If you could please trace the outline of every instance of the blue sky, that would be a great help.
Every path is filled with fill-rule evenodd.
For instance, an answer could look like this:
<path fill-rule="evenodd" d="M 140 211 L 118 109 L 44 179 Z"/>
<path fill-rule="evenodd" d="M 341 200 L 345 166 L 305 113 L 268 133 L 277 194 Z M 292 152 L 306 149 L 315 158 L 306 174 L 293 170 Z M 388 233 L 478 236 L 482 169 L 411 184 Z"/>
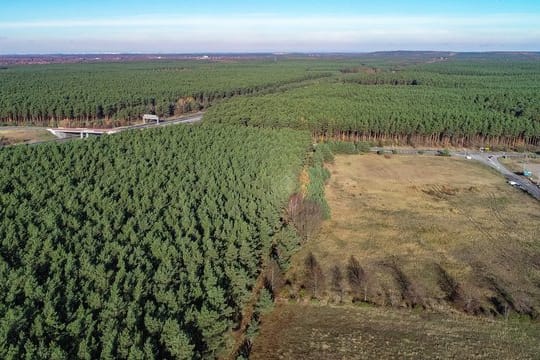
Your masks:
<path fill-rule="evenodd" d="M 466 51 L 515 50 L 540 51 L 540 0 L 516 1 L 457 0 L 441 2 L 435 1 L 388 1 L 382 0 L 360 1 L 285 1 L 277 0 L 265 2 L 249 1 L 179 1 L 159 0 L 149 1 L 89 0 L 85 1 L 53 0 L 0 0 L 0 53 L 153 52 L 249 52 L 334 51 L 357 52 L 384 50 L 443 50 Z"/>

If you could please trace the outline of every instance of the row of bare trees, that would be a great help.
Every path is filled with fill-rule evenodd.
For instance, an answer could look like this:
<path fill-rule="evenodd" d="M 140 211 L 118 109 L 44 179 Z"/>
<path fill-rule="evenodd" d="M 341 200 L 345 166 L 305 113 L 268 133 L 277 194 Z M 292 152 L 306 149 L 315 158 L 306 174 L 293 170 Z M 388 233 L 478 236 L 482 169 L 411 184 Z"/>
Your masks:
<path fill-rule="evenodd" d="M 302 277 L 299 283 L 300 290 L 313 299 L 332 299 L 336 302 L 343 303 L 346 297 L 354 303 L 360 302 L 383 305 L 429 308 L 430 299 L 422 285 L 406 274 L 395 259 L 379 262 L 381 267 L 387 270 L 397 288 L 380 287 L 376 279 L 376 273 L 365 268 L 355 256 L 351 255 L 344 266 L 337 264 L 333 265 L 326 273 L 314 254 L 311 252 L 305 257 Z M 488 304 L 483 304 L 478 293 L 468 286 L 459 282 L 453 277 L 439 264 L 434 264 L 434 274 L 437 279 L 437 283 L 444 296 L 443 300 L 456 309 L 472 315 L 484 314 L 503 315 L 507 316 L 509 310 L 513 309 L 519 313 L 531 314 L 530 309 L 519 309 L 503 295 L 497 297 L 500 304 L 491 309 Z M 492 304 L 494 298 L 490 298 Z"/>
<path fill-rule="evenodd" d="M 369 302 L 369 291 L 370 275 L 362 266 L 356 257 L 351 255 L 344 269 L 339 265 L 334 265 L 330 270 L 329 283 L 321 266 L 311 251 L 306 257 L 304 261 L 304 286 L 309 292 L 311 296 L 316 298 L 320 297 L 329 286 L 331 291 L 339 296 L 339 301 L 342 302 L 347 290 L 352 296 L 354 301 L 360 301 Z"/>

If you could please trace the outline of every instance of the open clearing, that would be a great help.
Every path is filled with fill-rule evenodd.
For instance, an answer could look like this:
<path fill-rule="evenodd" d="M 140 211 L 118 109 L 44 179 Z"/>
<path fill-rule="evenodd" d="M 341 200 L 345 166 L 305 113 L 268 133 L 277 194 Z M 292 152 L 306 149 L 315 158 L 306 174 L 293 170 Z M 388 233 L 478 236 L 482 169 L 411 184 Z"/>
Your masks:
<path fill-rule="evenodd" d="M 332 176 L 325 189 L 332 214 L 331 219 L 323 223 L 320 235 L 303 246 L 295 256 L 288 278 L 291 285 L 288 289 L 290 297 L 302 297 L 305 293 L 304 260 L 311 251 L 320 264 L 326 280 L 319 287 L 316 297 L 332 301 L 336 295 L 329 289 L 330 268 L 337 265 L 345 272 L 346 261 L 352 254 L 356 257 L 368 276 L 365 287 L 356 291 L 357 298 L 380 305 L 438 308 L 453 307 L 470 313 L 506 315 L 513 311 L 537 317 L 540 306 L 540 203 L 519 190 L 507 185 L 504 178 L 492 170 L 476 162 L 446 157 L 397 155 L 390 158 L 376 155 L 336 156 L 335 163 L 329 166 Z M 346 291 L 346 298 L 354 290 L 349 287 Z"/>
<path fill-rule="evenodd" d="M 42 128 L 38 128 L 34 129 L 26 127 L 19 129 L 12 128 L 6 129 L 2 129 L 0 126 L 0 145 L 3 145 L 19 143 L 31 143 L 35 142 L 51 140 L 56 139 L 53 135 L 46 130 Z"/>
<path fill-rule="evenodd" d="M 325 187 L 332 218 L 324 222 L 319 236 L 306 243 L 294 257 L 280 301 L 273 313 L 263 318 L 260 336 L 256 338 L 251 355 L 253 359 L 377 359 L 397 358 L 536 359 L 540 353 L 538 311 L 540 307 L 540 203 L 519 190 L 507 185 L 503 176 L 479 163 L 456 158 L 398 155 L 387 157 L 376 155 L 344 155 L 336 157 L 334 164 L 327 166 L 333 175 Z M 364 288 L 354 289 L 347 282 L 346 263 L 351 255 L 355 255 L 367 275 Z M 307 278 L 305 260 L 311 251 L 322 269 L 316 291 Z M 341 300 L 332 282 L 331 267 L 340 266 L 343 276 L 344 292 Z"/>
<path fill-rule="evenodd" d="M 271 315 L 263 318 L 263 324 L 260 335 L 256 338 L 250 359 L 441 359 L 537 359 L 540 352 L 540 328 L 529 323 L 488 319 L 460 314 L 443 314 L 383 308 L 348 306 L 325 306 L 291 304 L 278 306 Z"/>

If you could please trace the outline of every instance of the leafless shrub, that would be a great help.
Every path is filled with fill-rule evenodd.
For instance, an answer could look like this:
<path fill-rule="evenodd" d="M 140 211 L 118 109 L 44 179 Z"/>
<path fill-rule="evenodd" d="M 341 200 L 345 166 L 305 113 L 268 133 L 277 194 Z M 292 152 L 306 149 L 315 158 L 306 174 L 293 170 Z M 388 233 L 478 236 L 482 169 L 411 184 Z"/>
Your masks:
<path fill-rule="evenodd" d="M 434 264 L 435 272 L 438 277 L 438 283 L 441 289 L 446 295 L 446 300 L 452 303 L 461 309 L 464 309 L 465 303 L 464 295 L 463 290 L 460 284 L 439 264 Z"/>
<path fill-rule="evenodd" d="M 503 281 L 492 275 L 486 278 L 492 289 L 495 293 L 495 296 L 491 297 L 490 300 L 498 314 L 507 318 L 512 311 L 521 314 L 527 315 L 533 318 L 537 317 L 538 313 L 532 303 L 530 296 L 522 291 L 518 290 L 511 291 L 509 286 L 505 285 Z"/>
<path fill-rule="evenodd" d="M 385 291 L 386 299 L 388 299 L 388 301 L 391 307 L 396 307 L 400 304 L 401 300 L 401 298 L 400 294 L 396 291 L 392 290 L 394 289 L 386 288 Z"/>
<path fill-rule="evenodd" d="M 420 305 L 425 307 L 423 296 L 419 286 L 408 277 L 401 269 L 395 259 L 385 264 L 392 270 L 395 280 L 399 288 L 401 295 L 403 301 L 405 301 L 406 305 L 410 307 L 414 307 Z"/>
<path fill-rule="evenodd" d="M 306 288 L 310 290 L 313 297 L 318 297 L 324 289 L 324 274 L 319 264 L 314 255 L 310 252 L 306 258 L 304 262 L 305 268 L 305 276 Z"/>
<path fill-rule="evenodd" d="M 361 290 L 363 293 L 363 301 L 366 302 L 368 301 L 368 289 L 369 279 L 368 274 L 363 268 L 355 257 L 351 255 L 347 264 L 346 270 L 347 274 L 347 278 L 352 292 L 356 296 Z"/>
<path fill-rule="evenodd" d="M 474 287 L 470 286 L 462 286 L 463 306 L 463 311 L 471 315 L 479 315 L 486 312 L 484 308 L 481 301 L 480 302 L 481 295 L 478 289 Z"/>
<path fill-rule="evenodd" d="M 533 319 L 537 319 L 539 317 L 539 313 L 538 312 L 535 308 L 530 297 L 528 295 L 524 294 L 520 294 L 513 297 L 515 298 L 514 305 L 515 308 L 518 313 L 525 314 L 529 316 Z"/>
<path fill-rule="evenodd" d="M 265 287 L 272 292 L 273 296 L 276 297 L 285 283 L 284 277 L 280 267 L 277 261 L 273 259 L 271 259 L 268 264 L 265 270 Z"/>
<path fill-rule="evenodd" d="M 340 302 L 344 301 L 343 300 L 343 290 L 344 292 L 343 283 L 343 275 L 341 270 L 339 266 L 338 265 L 334 265 L 331 270 L 331 285 L 332 291 L 333 291 L 339 295 Z"/>
<path fill-rule="evenodd" d="M 512 295 L 503 284 L 501 280 L 490 274 L 486 279 L 495 293 L 495 295 L 490 298 L 491 303 L 495 306 L 497 313 L 506 317 L 507 317 L 511 310 L 517 310 L 514 304 L 514 299 Z"/>
<path fill-rule="evenodd" d="M 317 202 L 303 198 L 299 193 L 291 197 L 288 208 L 288 217 L 296 229 L 299 235 L 303 241 L 307 241 L 313 237 L 318 231 L 321 225 L 323 218 L 323 213 L 321 207 Z"/>

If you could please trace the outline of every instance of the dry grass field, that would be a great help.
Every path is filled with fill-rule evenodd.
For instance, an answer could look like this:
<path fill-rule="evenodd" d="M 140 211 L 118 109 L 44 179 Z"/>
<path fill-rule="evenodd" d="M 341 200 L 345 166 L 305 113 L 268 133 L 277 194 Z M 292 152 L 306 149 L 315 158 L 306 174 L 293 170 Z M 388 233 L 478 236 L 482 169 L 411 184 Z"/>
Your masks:
<path fill-rule="evenodd" d="M 303 246 L 293 259 L 293 266 L 287 275 L 290 284 L 283 296 L 302 297 L 309 292 L 302 289 L 305 279 L 304 259 L 311 251 L 321 266 L 325 278 L 320 283 L 317 298 L 333 302 L 336 296 L 331 290 L 330 269 L 337 264 L 345 277 L 347 260 L 352 254 L 357 258 L 366 275 L 365 286 L 360 289 L 351 289 L 344 280 L 346 298 L 356 294 L 357 298 L 374 304 L 435 309 L 453 308 L 474 314 L 503 315 L 518 313 L 537 316 L 540 309 L 540 203 L 519 190 L 507 185 L 504 178 L 497 173 L 475 162 L 446 157 L 395 155 L 389 158 L 377 155 L 344 155 L 336 157 L 335 163 L 329 166 L 332 176 L 326 187 L 326 195 L 332 212 L 331 219 L 324 222 L 319 236 Z"/>
<path fill-rule="evenodd" d="M 325 306 L 288 304 L 278 306 L 272 314 L 263 318 L 262 330 L 255 342 L 249 359 L 323 359 L 327 360 L 340 359 L 514 359 L 538 359 L 540 352 L 540 327 L 531 324 L 512 321 L 496 320 L 459 314 L 445 314 L 371 307 L 345 306 Z"/>
<path fill-rule="evenodd" d="M 305 244 L 295 255 L 277 306 L 272 313 L 262 318 L 262 326 L 252 348 L 250 359 L 538 359 L 540 355 L 540 324 L 538 318 L 540 303 L 540 203 L 519 190 L 507 185 L 503 176 L 476 162 L 446 157 L 393 155 L 389 157 L 374 155 L 336 156 L 335 163 L 329 166 L 332 176 L 325 189 L 332 215 L 330 219 L 324 222 L 319 236 Z M 363 269 L 363 286 L 355 289 L 348 281 L 347 263 L 352 254 Z M 309 272 L 306 260 L 311 252 L 320 266 L 320 272 Z M 343 288 L 337 292 L 332 269 L 337 265 L 341 271 Z M 317 282 L 307 279 L 317 274 Z"/>
<path fill-rule="evenodd" d="M 0 126 L 0 137 L 1 141 L 0 145 L 14 144 L 19 143 L 30 143 L 55 139 L 55 138 L 52 134 L 45 130 L 40 128 L 33 129 L 31 128 L 27 128 L 15 129 L 11 127 L 8 129 L 2 129 Z"/>

